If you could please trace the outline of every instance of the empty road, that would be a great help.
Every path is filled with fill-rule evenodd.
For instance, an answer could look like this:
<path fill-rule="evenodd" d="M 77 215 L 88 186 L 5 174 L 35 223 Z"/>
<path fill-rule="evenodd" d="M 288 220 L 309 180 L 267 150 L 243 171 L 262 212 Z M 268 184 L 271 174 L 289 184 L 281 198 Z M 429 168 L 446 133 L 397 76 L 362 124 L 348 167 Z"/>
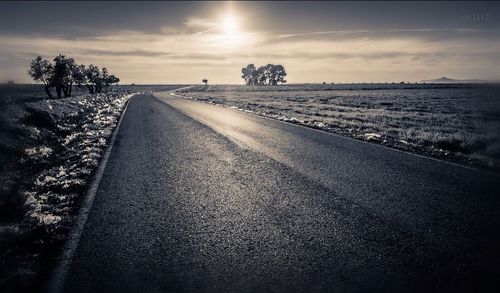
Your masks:
<path fill-rule="evenodd" d="M 498 175 L 463 167 L 233 110 L 173 97 L 168 92 L 155 95 L 137 95 L 130 101 L 85 226 L 64 282 L 64 292 L 303 292 L 451 291 L 469 291 L 493 284 L 499 276 L 500 256 Z"/>

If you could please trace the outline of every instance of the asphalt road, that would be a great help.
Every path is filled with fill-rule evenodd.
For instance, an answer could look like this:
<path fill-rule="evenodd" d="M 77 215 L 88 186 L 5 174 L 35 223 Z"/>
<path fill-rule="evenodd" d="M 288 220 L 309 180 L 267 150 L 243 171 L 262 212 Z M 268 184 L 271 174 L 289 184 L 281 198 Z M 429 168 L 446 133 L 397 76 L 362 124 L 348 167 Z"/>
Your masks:
<path fill-rule="evenodd" d="M 498 175 L 467 168 L 228 109 L 172 97 L 166 93 L 157 96 L 141 95 L 133 97 L 125 115 L 87 221 L 64 283 L 64 292 L 118 291 L 169 292 L 189 291 L 228 292 L 385 291 L 472 291 L 494 284 L 500 275 L 500 255 Z"/>

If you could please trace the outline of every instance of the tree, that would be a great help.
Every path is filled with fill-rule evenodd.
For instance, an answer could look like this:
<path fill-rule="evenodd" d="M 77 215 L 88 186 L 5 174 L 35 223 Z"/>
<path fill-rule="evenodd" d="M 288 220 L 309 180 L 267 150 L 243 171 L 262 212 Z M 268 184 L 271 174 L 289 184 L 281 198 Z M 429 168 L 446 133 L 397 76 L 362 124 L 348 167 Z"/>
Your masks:
<path fill-rule="evenodd" d="M 256 69 L 254 64 L 250 64 L 246 66 L 248 67 L 242 68 L 242 77 L 245 81 L 247 85 L 255 85 L 257 81 L 257 69 Z"/>
<path fill-rule="evenodd" d="M 108 87 L 116 83 L 117 85 L 120 80 L 120 79 L 115 76 L 111 74 L 105 77 L 103 77 L 103 85 L 106 87 Z"/>
<path fill-rule="evenodd" d="M 107 69 L 108 68 L 103 67 L 101 70 L 100 79 L 98 83 L 98 88 L 97 86 L 96 92 L 99 93 L 102 91 L 103 87 L 104 86 L 108 86 L 109 73 Z"/>
<path fill-rule="evenodd" d="M 281 83 L 282 84 L 286 83 L 286 82 L 285 78 L 287 74 L 283 66 L 281 65 L 275 65 L 274 68 L 274 84 L 276 85 Z"/>
<path fill-rule="evenodd" d="M 73 58 L 69 58 L 66 63 L 67 67 L 67 73 L 64 80 L 64 87 L 63 87 L 65 94 L 68 98 L 72 96 L 72 92 L 73 86 L 74 84 L 78 85 L 82 82 L 82 78 L 84 78 L 84 74 L 83 71 L 85 67 L 84 65 L 79 65 L 75 62 Z"/>
<path fill-rule="evenodd" d="M 266 84 L 269 85 L 276 85 L 274 84 L 275 82 L 275 68 L 273 64 L 267 64 L 265 67 L 265 76 Z"/>
<path fill-rule="evenodd" d="M 87 82 L 86 69 L 85 65 L 79 65 L 75 67 L 73 73 L 72 72 L 74 82 L 78 87 L 87 86 Z"/>
<path fill-rule="evenodd" d="M 91 94 L 97 93 L 98 88 L 101 81 L 101 74 L 100 70 L 96 65 L 90 64 L 87 69 L 86 68 L 85 74 L 87 81 L 87 87 L 89 91 L 90 95 Z"/>
<path fill-rule="evenodd" d="M 61 91 L 64 97 L 68 97 L 72 96 L 72 90 L 74 84 L 80 85 L 85 83 L 85 65 L 78 65 L 73 58 L 68 58 L 63 55 L 58 55 L 54 60 L 54 72 L 52 78 L 52 85 L 56 87 L 56 91 L 59 98 L 61 97 Z"/>
<path fill-rule="evenodd" d="M 30 64 L 30 68 L 27 73 L 32 77 L 35 82 L 42 82 L 45 86 L 45 92 L 51 100 L 53 97 L 50 91 L 52 76 L 54 71 L 54 67 L 48 60 L 44 59 L 40 56 L 39 56 L 32 60 Z"/>
<path fill-rule="evenodd" d="M 108 86 L 109 86 L 116 83 L 117 84 L 120 80 L 119 78 L 114 75 L 109 75 L 105 82 L 105 85 Z"/>
<path fill-rule="evenodd" d="M 67 58 L 61 54 L 54 58 L 54 70 L 52 78 L 52 84 L 56 87 L 56 91 L 58 98 L 61 98 L 63 92 L 65 97 L 69 97 L 69 90 L 73 82 L 71 70 L 76 66 L 75 62 L 73 58 Z"/>
<path fill-rule="evenodd" d="M 256 84 L 259 85 L 265 85 L 266 83 L 266 68 L 264 66 L 260 66 L 257 70 L 256 77 Z"/>
<path fill-rule="evenodd" d="M 107 87 L 111 85 L 120 81 L 120 79 L 114 75 L 110 75 L 108 70 L 104 67 L 101 69 L 95 65 L 91 64 L 85 71 L 85 75 L 87 83 L 86 84 L 90 94 L 101 93 L 104 87 Z"/>
<path fill-rule="evenodd" d="M 45 85 L 45 90 L 49 98 L 53 98 L 49 88 L 55 87 L 58 98 L 64 97 L 70 97 L 72 94 L 73 85 L 82 86 L 86 86 L 91 94 L 101 92 L 103 88 L 119 82 L 119 78 L 114 75 L 110 74 L 106 67 L 101 69 L 92 64 L 87 67 L 84 65 L 78 65 L 73 58 L 68 58 L 61 54 L 54 58 L 53 64 L 39 56 L 31 61 L 28 73 L 36 82 L 43 82 Z"/>
<path fill-rule="evenodd" d="M 72 96 L 72 89 L 74 84 L 78 84 L 80 81 L 82 73 L 82 65 L 78 65 L 73 58 L 67 58 L 60 60 L 64 63 L 65 67 L 65 70 L 63 78 L 63 83 L 62 87 L 65 97 L 69 97 Z"/>
<path fill-rule="evenodd" d="M 246 66 L 248 67 L 242 68 L 242 78 L 244 78 L 247 85 L 275 85 L 282 84 L 286 83 L 285 76 L 287 75 L 285 70 L 283 66 L 281 65 L 267 64 L 266 66 L 262 66 L 255 68 L 254 64 L 250 64 Z"/>
<path fill-rule="evenodd" d="M 208 84 L 208 80 L 207 79 L 203 79 L 202 82 L 205 83 L 206 87 Z"/>

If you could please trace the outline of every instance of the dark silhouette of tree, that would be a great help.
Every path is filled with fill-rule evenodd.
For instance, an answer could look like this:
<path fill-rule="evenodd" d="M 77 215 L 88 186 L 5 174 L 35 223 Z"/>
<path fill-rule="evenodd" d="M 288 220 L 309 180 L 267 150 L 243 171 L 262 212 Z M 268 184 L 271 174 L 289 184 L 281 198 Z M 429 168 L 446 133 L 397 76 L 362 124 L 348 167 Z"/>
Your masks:
<path fill-rule="evenodd" d="M 30 66 L 28 73 L 32 78 L 36 82 L 42 82 L 45 86 L 45 91 L 49 98 L 53 98 L 53 97 L 50 91 L 52 76 L 54 71 L 54 67 L 48 60 L 44 59 L 40 56 L 31 61 Z"/>
<path fill-rule="evenodd" d="M 96 90 L 97 94 L 98 93 L 102 92 L 103 86 L 107 86 L 108 85 L 109 73 L 107 69 L 108 68 L 103 67 L 101 70 L 100 80 L 99 81 L 98 86 Z"/>
<path fill-rule="evenodd" d="M 85 75 L 84 73 L 85 78 L 84 80 L 86 85 L 88 89 L 91 94 L 97 93 L 101 93 L 104 87 L 108 87 L 113 84 L 117 83 L 121 80 L 114 75 L 110 75 L 106 67 L 101 69 L 95 65 L 92 64 L 87 67 L 89 68 L 84 69 Z"/>
<path fill-rule="evenodd" d="M 45 86 L 45 90 L 49 98 L 52 98 L 50 88 L 55 87 L 58 98 L 71 96 L 74 84 L 79 87 L 86 86 L 91 94 L 101 92 L 103 88 L 119 82 L 119 78 L 114 75 L 110 74 L 106 67 L 101 69 L 92 64 L 87 67 L 84 65 L 78 65 L 73 58 L 68 58 L 60 53 L 54 60 L 53 64 L 39 56 L 31 61 L 28 73 L 35 82 L 43 82 Z"/>
<path fill-rule="evenodd" d="M 118 84 L 120 81 L 120 79 L 114 75 L 110 75 L 109 77 L 106 85 L 108 86 L 112 86 L 110 85 L 116 84 L 116 89 L 118 89 Z"/>
<path fill-rule="evenodd" d="M 114 75 L 109 75 L 107 79 L 105 81 L 105 85 L 108 86 L 112 85 L 113 84 L 119 84 L 117 83 L 121 80 L 119 78 Z"/>
<path fill-rule="evenodd" d="M 281 65 L 268 64 L 265 66 L 260 66 L 259 68 L 255 68 L 254 64 L 248 64 L 246 68 L 242 68 L 242 77 L 247 85 L 275 85 L 282 84 L 286 83 L 285 76 L 287 75 L 285 70 L 283 66 Z"/>
<path fill-rule="evenodd" d="M 69 58 L 67 64 L 67 74 L 64 81 L 65 84 L 64 87 L 65 96 L 70 97 L 72 96 L 73 85 L 78 85 L 82 76 L 82 67 L 84 67 L 84 65 L 79 65 L 75 62 L 73 58 Z"/>
<path fill-rule="evenodd" d="M 208 80 L 207 79 L 203 79 L 202 82 L 205 83 L 206 87 L 208 84 Z"/>
<path fill-rule="evenodd" d="M 74 68 L 73 75 L 73 79 L 75 84 L 79 87 L 87 86 L 86 68 L 85 65 L 78 65 Z"/>
<path fill-rule="evenodd" d="M 287 83 L 286 82 L 285 78 L 287 74 L 284 67 L 281 65 L 274 65 L 273 68 L 274 75 L 274 79 L 273 83 L 274 85 Z"/>
<path fill-rule="evenodd" d="M 251 71 L 251 75 L 250 79 L 251 81 L 251 85 L 255 85 L 258 84 L 258 72 L 257 68 L 254 67 L 254 70 Z"/>
<path fill-rule="evenodd" d="M 242 68 L 242 77 L 245 81 L 247 85 L 255 85 L 257 81 L 257 69 L 256 69 L 254 64 L 250 64 L 246 66 L 248 67 Z"/>
<path fill-rule="evenodd" d="M 266 85 L 266 67 L 264 66 L 260 66 L 257 70 L 256 76 L 257 74 L 256 80 L 257 80 L 256 84 L 259 85 Z"/>
<path fill-rule="evenodd" d="M 67 58 L 63 55 L 59 55 L 54 59 L 55 65 L 54 80 L 54 84 L 57 88 L 59 86 L 63 93 L 65 97 L 70 97 L 72 94 L 73 85 L 78 83 L 81 78 L 82 73 L 80 72 L 82 69 L 82 65 L 78 65 L 73 58 Z"/>
<path fill-rule="evenodd" d="M 66 97 L 70 96 L 71 88 L 74 81 L 73 80 L 72 72 L 76 66 L 76 64 L 73 58 L 67 58 L 63 55 L 59 54 L 54 60 L 54 72 L 52 78 L 52 83 L 55 87 L 58 98 L 62 98 L 62 93 Z"/>
<path fill-rule="evenodd" d="M 98 93 L 97 92 L 98 88 L 101 81 L 101 74 L 100 70 L 96 65 L 90 64 L 86 70 L 85 73 L 87 84 L 86 84 L 90 94 Z"/>
<path fill-rule="evenodd" d="M 275 77 L 274 69 L 274 65 L 270 64 L 267 64 L 265 67 L 264 71 L 265 79 L 265 84 L 268 85 L 274 85 L 274 75 Z"/>

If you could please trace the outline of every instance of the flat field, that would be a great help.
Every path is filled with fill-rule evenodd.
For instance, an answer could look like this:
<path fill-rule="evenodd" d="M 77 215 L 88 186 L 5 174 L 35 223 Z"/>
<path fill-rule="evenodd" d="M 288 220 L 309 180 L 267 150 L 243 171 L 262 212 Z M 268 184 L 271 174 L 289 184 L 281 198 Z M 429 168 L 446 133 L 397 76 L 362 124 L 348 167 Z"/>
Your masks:
<path fill-rule="evenodd" d="M 226 85 L 196 86 L 176 92 L 183 97 L 233 108 L 294 123 L 300 124 L 359 139 L 366 140 L 396 148 L 467 164 L 498 170 L 500 159 L 500 89 L 497 85 L 447 84 L 358 84 L 263 86 Z"/>

